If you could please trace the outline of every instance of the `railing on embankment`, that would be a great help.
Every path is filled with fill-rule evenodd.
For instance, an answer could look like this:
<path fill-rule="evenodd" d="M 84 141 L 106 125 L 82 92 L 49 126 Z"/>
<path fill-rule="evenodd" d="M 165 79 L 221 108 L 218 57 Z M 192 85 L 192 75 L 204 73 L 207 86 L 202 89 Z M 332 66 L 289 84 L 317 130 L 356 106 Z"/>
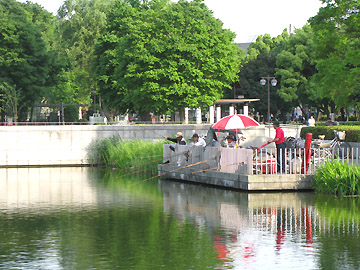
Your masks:
<path fill-rule="evenodd" d="M 335 158 L 350 164 L 360 164 L 360 153 L 359 148 L 352 148 L 342 152 L 329 149 L 312 149 L 308 156 L 304 153 L 304 149 L 285 149 L 284 154 L 284 159 L 280 159 L 280 164 L 277 164 L 276 152 L 276 148 L 264 148 L 259 151 L 255 149 L 239 148 L 209 147 L 174 145 L 164 145 L 164 164 L 175 165 L 179 168 L 191 168 L 191 174 L 194 174 L 209 171 L 216 171 L 235 174 L 254 175 L 274 175 L 272 174 L 289 175 L 293 174 L 300 175 L 313 175 L 318 167 L 326 161 Z"/>

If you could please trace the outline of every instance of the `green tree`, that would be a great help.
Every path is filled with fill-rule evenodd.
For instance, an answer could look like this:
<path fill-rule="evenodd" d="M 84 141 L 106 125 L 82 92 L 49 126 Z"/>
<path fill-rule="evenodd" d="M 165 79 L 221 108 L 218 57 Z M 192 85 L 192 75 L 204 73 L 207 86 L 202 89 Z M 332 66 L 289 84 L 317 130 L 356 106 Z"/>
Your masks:
<path fill-rule="evenodd" d="M 251 106 L 266 119 L 268 107 L 268 96 L 267 85 L 263 86 L 259 84 L 260 78 L 269 76 L 271 77 L 275 76 L 276 60 L 276 54 L 282 41 L 288 37 L 286 30 L 282 34 L 277 37 L 273 38 L 268 34 L 258 37 L 256 41 L 249 46 L 248 53 L 239 74 L 239 80 L 242 87 L 239 93 L 248 98 L 261 99 L 257 102 L 251 103 Z M 272 114 L 283 119 L 285 118 L 285 114 L 291 107 L 286 104 L 283 99 L 277 93 L 278 86 L 274 87 L 270 85 L 270 110 Z M 278 111 L 280 111 L 282 115 L 277 115 Z"/>
<path fill-rule="evenodd" d="M 19 99 L 21 95 L 21 91 L 14 86 L 9 85 L 9 84 L 5 82 L 2 84 L 0 84 L 0 92 L 3 94 L 0 94 L 0 100 L 3 104 L 4 105 L 1 109 L 5 111 L 7 115 L 14 117 L 14 121 L 17 122 L 18 117 L 19 103 Z"/>
<path fill-rule="evenodd" d="M 4 0 L 0 2 L 0 83 L 6 82 L 17 89 L 21 89 L 22 93 L 19 97 L 19 102 L 22 106 L 19 112 L 19 119 L 25 120 L 27 112 L 33 105 L 41 100 L 44 95 L 46 83 L 49 75 L 49 58 L 46 49 L 46 45 L 42 37 L 41 28 L 33 22 L 33 16 L 26 8 L 26 4 L 21 4 L 13 0 Z"/>
<path fill-rule="evenodd" d="M 67 63 L 66 59 L 62 53 L 64 50 L 59 47 L 59 36 L 56 30 L 56 17 L 42 8 L 41 6 L 30 2 L 26 2 L 23 7 L 30 13 L 33 24 L 37 26 L 41 33 L 43 41 L 45 42 L 48 60 L 48 64 L 49 70 L 45 85 L 45 90 L 41 99 L 41 103 L 62 103 L 60 102 L 72 103 L 72 93 L 69 95 L 68 78 L 66 71 Z"/>
<path fill-rule="evenodd" d="M 236 80 L 236 76 L 239 69 L 239 49 L 233 41 L 234 33 L 223 29 L 220 21 L 214 18 L 212 14 L 201 0 L 189 2 L 182 0 L 176 3 L 164 0 L 155 0 L 151 1 L 118 1 L 109 16 L 107 32 L 101 37 L 97 52 L 97 71 L 102 98 L 112 107 L 124 112 L 128 109 L 144 114 L 152 111 L 162 113 L 168 111 L 181 110 L 185 107 L 206 107 L 214 103 L 222 94 L 224 88 L 229 88 L 231 83 Z"/>
<path fill-rule="evenodd" d="M 316 67 L 319 72 L 314 76 L 314 80 L 322 95 L 330 97 L 335 103 L 338 108 L 353 106 L 359 109 L 360 101 L 360 40 L 359 36 L 360 28 L 359 18 L 360 14 L 360 2 L 357 0 L 323 0 L 323 3 L 327 4 L 325 7 L 321 8 L 318 14 L 310 19 L 310 23 L 315 33 L 316 56 L 318 60 Z"/>
<path fill-rule="evenodd" d="M 58 88 L 64 89 L 66 91 L 54 91 L 53 99 L 64 101 L 70 103 L 89 103 L 91 100 L 91 95 L 92 91 L 95 86 L 95 76 L 92 67 L 94 49 L 98 38 L 102 33 L 106 24 L 106 13 L 110 8 L 112 4 L 113 0 L 66 0 L 60 8 L 57 17 L 57 28 L 56 32 L 57 38 L 57 49 L 62 52 L 62 59 L 67 60 L 67 65 L 63 67 L 63 72 L 61 76 L 62 80 Z"/>
<path fill-rule="evenodd" d="M 332 104 L 331 99 L 319 94 L 316 84 L 311 81 L 312 77 L 317 73 L 316 66 L 317 62 L 314 55 L 314 35 L 310 25 L 305 25 L 303 28 L 295 30 L 295 34 L 290 35 L 287 39 L 283 41 L 276 59 L 276 77 L 280 79 L 280 89 L 276 92 L 284 101 L 292 107 L 296 107 L 298 106 L 303 109 L 305 104 L 309 105 L 311 107 L 315 107 L 320 111 L 327 114 L 329 113 L 329 108 Z M 306 115 L 305 110 L 302 115 Z"/>

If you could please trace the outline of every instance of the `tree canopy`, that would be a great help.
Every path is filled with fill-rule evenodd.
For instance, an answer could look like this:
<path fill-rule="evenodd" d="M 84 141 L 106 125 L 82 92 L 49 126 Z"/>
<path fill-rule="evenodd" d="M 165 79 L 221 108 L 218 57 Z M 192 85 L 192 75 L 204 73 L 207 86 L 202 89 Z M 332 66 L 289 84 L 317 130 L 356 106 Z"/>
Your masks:
<path fill-rule="evenodd" d="M 39 12 L 40 9 L 31 9 L 25 4 L 21 4 L 13 0 L 4 0 L 0 2 L 0 84 L 7 83 L 7 88 L 15 89 L 15 92 L 21 91 L 22 95 L 18 97 L 20 118 L 25 120 L 28 108 L 32 107 L 36 102 L 40 102 L 45 92 L 47 82 L 49 78 L 49 56 L 46 49 L 46 45 L 42 33 L 43 27 L 37 23 L 40 21 L 33 11 Z M 44 9 L 40 11 L 45 19 L 48 13 Z"/>
<path fill-rule="evenodd" d="M 96 51 L 97 57 L 97 71 L 101 95 L 113 108 L 117 108 L 121 111 L 131 110 L 144 113 L 152 111 L 162 113 L 169 111 L 180 110 L 185 107 L 198 107 L 211 105 L 221 97 L 224 88 L 229 88 L 231 83 L 236 80 L 239 69 L 239 49 L 233 41 L 235 34 L 222 28 L 222 22 L 212 16 L 212 12 L 199 0 L 189 2 L 184 0 L 174 3 L 165 0 L 139 1 L 132 1 L 117 1 L 109 16 L 107 31 L 101 38 Z"/>
<path fill-rule="evenodd" d="M 57 46 L 60 56 L 67 64 L 62 75 L 65 77 L 61 86 L 63 95 L 57 98 L 63 99 L 65 98 L 72 103 L 85 103 L 90 102 L 93 89 L 95 88 L 95 76 L 93 69 L 94 49 L 99 36 L 102 34 L 106 24 L 106 14 L 114 0 L 65 0 L 58 12 L 57 17 L 57 26 L 56 30 L 57 40 Z M 59 93 L 57 90 L 54 94 Z"/>
<path fill-rule="evenodd" d="M 359 109 L 360 103 L 360 23 L 359 19 L 360 13 L 360 2 L 357 0 L 323 0 L 327 5 L 321 9 L 317 15 L 310 19 L 311 25 L 315 33 L 314 40 L 316 48 L 316 56 L 318 60 L 316 67 L 318 72 L 314 77 L 314 81 L 323 96 L 328 96 L 334 101 L 338 108 L 353 106 Z"/>
<path fill-rule="evenodd" d="M 206 108 L 220 98 L 234 96 L 233 85 L 241 87 L 235 92 L 248 98 L 259 98 L 259 102 L 251 103 L 252 109 L 265 116 L 267 111 L 267 88 L 258 84 L 261 77 L 276 77 L 278 83 L 276 87 L 270 86 L 271 113 L 275 115 L 280 111 L 282 119 L 294 107 L 315 107 L 318 111 L 328 114 L 337 110 L 347 111 L 351 108 L 360 111 L 360 41 L 359 0 L 322 0 L 324 5 L 308 24 L 290 34 L 285 29 L 281 35 L 272 38 L 269 34 L 260 35 L 248 48 L 246 56 L 234 41 L 235 34 L 223 28 L 222 22 L 214 17 L 212 13 L 201 0 L 175 2 L 168 0 L 65 0 L 55 16 L 30 1 L 20 3 L 13 0 L 1 0 L 0 5 L 0 99 L 2 121 L 6 115 L 19 115 L 19 120 L 25 120 L 36 103 L 90 104 L 93 90 L 100 94 L 102 107 L 107 107 L 117 113 L 129 111 L 144 115 L 150 112 L 159 113 L 182 112 L 184 107 Z"/>

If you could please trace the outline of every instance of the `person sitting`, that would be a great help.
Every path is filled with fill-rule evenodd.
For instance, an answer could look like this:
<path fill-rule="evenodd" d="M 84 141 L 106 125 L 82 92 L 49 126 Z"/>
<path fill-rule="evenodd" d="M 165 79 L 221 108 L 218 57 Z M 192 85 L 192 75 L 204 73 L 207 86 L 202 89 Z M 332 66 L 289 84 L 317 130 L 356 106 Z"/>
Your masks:
<path fill-rule="evenodd" d="M 230 130 L 228 134 L 229 136 L 233 136 L 235 143 L 237 140 L 237 134 L 235 131 L 231 130 Z M 241 136 L 242 132 L 241 132 L 237 133 L 240 134 Z"/>
<path fill-rule="evenodd" d="M 184 137 L 183 136 L 182 132 L 178 132 L 176 135 L 176 138 L 172 138 L 164 136 L 162 137 L 165 139 L 171 141 L 180 145 L 186 145 L 187 143 Z"/>
<path fill-rule="evenodd" d="M 206 145 L 208 146 L 215 147 L 218 143 L 217 135 L 216 134 L 214 130 L 210 128 L 208 131 L 207 135 L 206 136 Z"/>
<path fill-rule="evenodd" d="M 206 145 L 206 143 L 204 139 L 199 137 L 199 135 L 195 133 L 194 135 L 193 133 L 192 140 L 193 140 L 192 145 L 195 146 L 200 146 L 205 147 Z"/>
<path fill-rule="evenodd" d="M 311 126 L 315 126 L 315 120 L 313 116 L 312 114 L 308 121 L 308 125 Z"/>
<path fill-rule="evenodd" d="M 233 135 L 229 135 L 226 137 L 227 143 L 227 147 L 231 148 L 235 148 L 236 147 L 236 143 L 235 139 Z"/>
<path fill-rule="evenodd" d="M 328 122 L 325 122 L 325 126 L 333 126 L 338 125 L 338 122 L 335 122 L 330 119 L 330 118 L 326 121 Z"/>

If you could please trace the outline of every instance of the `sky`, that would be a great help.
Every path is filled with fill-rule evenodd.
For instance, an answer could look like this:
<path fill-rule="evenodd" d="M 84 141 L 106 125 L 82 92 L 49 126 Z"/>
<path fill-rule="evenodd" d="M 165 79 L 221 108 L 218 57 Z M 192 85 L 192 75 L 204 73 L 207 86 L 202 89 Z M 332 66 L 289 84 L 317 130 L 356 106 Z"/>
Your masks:
<path fill-rule="evenodd" d="M 305 25 L 308 19 L 316 14 L 322 5 L 321 0 L 205 0 L 204 2 L 213 13 L 215 17 L 219 19 L 224 23 L 223 28 L 229 29 L 236 34 L 235 42 L 240 43 L 250 42 L 254 41 L 258 35 L 269 34 L 274 37 L 282 33 L 285 28 L 289 29 L 290 24 L 293 31 L 296 28 L 300 28 Z M 37 3 L 42 6 L 47 10 L 55 15 L 64 0 L 32 0 L 31 2 Z M 20 2 L 26 2 L 26 0 L 17 0 Z"/>

